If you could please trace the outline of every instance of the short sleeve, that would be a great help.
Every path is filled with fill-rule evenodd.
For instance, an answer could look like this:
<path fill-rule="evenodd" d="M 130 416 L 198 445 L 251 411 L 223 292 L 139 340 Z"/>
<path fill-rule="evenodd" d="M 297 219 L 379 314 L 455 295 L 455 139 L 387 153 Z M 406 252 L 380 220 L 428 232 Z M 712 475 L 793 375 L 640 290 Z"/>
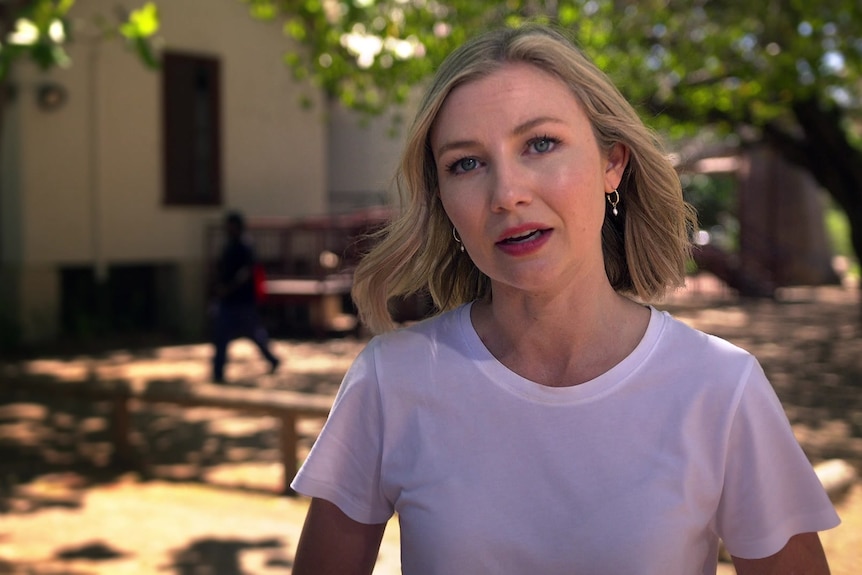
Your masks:
<path fill-rule="evenodd" d="M 816 473 L 795 438 L 783 408 L 758 363 L 752 358 L 749 373 L 740 390 L 738 406 L 731 425 L 726 458 L 724 485 L 715 526 L 731 555 L 749 559 L 766 557 L 780 551 L 792 536 L 800 533 L 821 531 L 837 526 L 840 521 Z"/>
<path fill-rule="evenodd" d="M 344 378 L 330 414 L 308 457 L 291 483 L 291 487 L 300 494 L 324 499 L 334 504 L 355 521 L 368 524 L 384 523 L 392 516 L 394 507 L 383 496 L 380 486 L 380 474 L 382 455 L 382 422 L 381 403 L 374 359 L 374 339 L 353 362 Z"/>

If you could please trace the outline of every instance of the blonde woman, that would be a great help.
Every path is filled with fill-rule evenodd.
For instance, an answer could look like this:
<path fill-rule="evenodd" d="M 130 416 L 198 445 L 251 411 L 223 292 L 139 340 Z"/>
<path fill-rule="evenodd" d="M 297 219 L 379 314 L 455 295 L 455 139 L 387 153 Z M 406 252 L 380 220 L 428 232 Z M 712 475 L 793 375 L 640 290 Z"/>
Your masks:
<path fill-rule="evenodd" d="M 655 139 L 610 81 L 563 36 L 546 27 L 528 26 L 483 34 L 454 52 L 442 65 L 421 104 L 407 142 L 398 177 L 407 205 L 357 270 L 354 296 L 366 325 L 379 332 L 347 373 L 329 420 L 292 486 L 313 499 L 295 559 L 294 574 L 371 574 L 386 521 L 399 514 L 404 574 L 715 574 L 719 539 L 723 539 L 739 573 L 829 573 L 817 532 L 837 525 L 838 517 L 792 433 L 776 397 L 756 360 L 743 350 L 692 329 L 647 304 L 682 282 L 694 216 L 683 200 L 677 176 Z M 434 318 L 396 330 L 386 307 L 391 298 L 428 289 L 441 312 Z"/>

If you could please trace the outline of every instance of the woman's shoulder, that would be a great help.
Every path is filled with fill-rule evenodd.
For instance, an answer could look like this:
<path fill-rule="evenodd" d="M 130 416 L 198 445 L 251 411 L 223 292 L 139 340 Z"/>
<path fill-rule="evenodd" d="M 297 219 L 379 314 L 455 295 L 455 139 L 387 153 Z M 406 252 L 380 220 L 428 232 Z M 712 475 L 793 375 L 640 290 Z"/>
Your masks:
<path fill-rule="evenodd" d="M 377 335 L 368 344 L 378 349 L 386 349 L 390 351 L 404 350 L 406 348 L 433 346 L 444 344 L 462 336 L 463 322 L 465 318 L 469 318 L 469 304 L 465 304 L 454 309 L 436 314 L 412 323 L 400 326 L 393 330 Z"/>
<path fill-rule="evenodd" d="M 660 356 L 672 357 L 676 363 L 689 363 L 697 365 L 700 370 L 714 369 L 720 371 L 733 370 L 735 365 L 738 369 L 747 370 L 756 360 L 749 351 L 736 344 L 696 327 L 692 324 L 674 316 L 667 311 L 657 311 L 653 313 L 658 315 L 662 324 L 661 335 L 658 339 L 657 351 Z"/>
<path fill-rule="evenodd" d="M 413 381 L 417 375 L 434 373 L 440 365 L 453 365 L 463 354 L 464 340 L 462 323 L 465 312 L 469 322 L 469 310 L 465 306 L 374 336 L 359 355 L 350 369 L 356 372 L 366 370 L 374 376 L 381 385 L 387 381 Z"/>
<path fill-rule="evenodd" d="M 742 391 L 754 380 L 763 379 L 762 371 L 756 358 L 750 352 L 735 344 L 699 329 L 665 311 L 654 310 L 652 324 L 653 336 L 637 370 L 639 384 L 655 389 L 665 390 L 669 397 L 698 397 L 697 404 L 713 405 L 717 410 L 720 405 L 730 406 L 734 404 Z"/>

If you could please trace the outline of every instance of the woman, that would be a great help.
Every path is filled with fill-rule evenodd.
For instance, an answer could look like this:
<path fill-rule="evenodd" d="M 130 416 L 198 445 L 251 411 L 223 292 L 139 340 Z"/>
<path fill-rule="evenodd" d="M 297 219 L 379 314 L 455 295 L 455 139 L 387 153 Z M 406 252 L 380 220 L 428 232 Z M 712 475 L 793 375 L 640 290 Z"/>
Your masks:
<path fill-rule="evenodd" d="M 817 532 L 837 525 L 837 515 L 792 434 L 782 408 L 754 357 L 736 347 L 696 331 L 645 304 L 683 282 L 693 216 L 682 198 L 679 180 L 654 138 L 610 81 L 561 35 L 544 27 L 530 26 L 484 34 L 454 52 L 439 69 L 411 128 L 401 166 L 400 183 L 408 195 L 406 210 L 357 269 L 354 295 L 367 326 L 384 333 L 371 341 L 348 372 L 328 422 L 292 486 L 312 498 L 293 573 L 371 573 L 387 519 L 399 513 L 404 574 L 715 574 L 718 539 L 723 538 L 739 573 L 829 573 Z M 386 304 L 391 298 L 428 289 L 442 313 L 417 325 L 394 331 Z"/>

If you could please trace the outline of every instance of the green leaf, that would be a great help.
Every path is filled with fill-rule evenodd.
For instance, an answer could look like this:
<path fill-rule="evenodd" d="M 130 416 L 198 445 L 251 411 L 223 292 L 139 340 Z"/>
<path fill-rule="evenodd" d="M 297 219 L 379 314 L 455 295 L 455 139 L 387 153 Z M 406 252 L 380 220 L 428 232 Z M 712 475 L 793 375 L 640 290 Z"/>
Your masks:
<path fill-rule="evenodd" d="M 142 62 L 151 69 L 160 69 L 160 62 L 152 48 L 151 44 L 144 38 L 136 38 L 133 42 L 134 49 Z"/>
<path fill-rule="evenodd" d="M 120 26 L 120 33 L 125 37 L 130 40 L 149 38 L 157 33 L 160 26 L 157 5 L 152 2 L 147 2 L 144 6 L 131 12 L 127 21 Z"/>

